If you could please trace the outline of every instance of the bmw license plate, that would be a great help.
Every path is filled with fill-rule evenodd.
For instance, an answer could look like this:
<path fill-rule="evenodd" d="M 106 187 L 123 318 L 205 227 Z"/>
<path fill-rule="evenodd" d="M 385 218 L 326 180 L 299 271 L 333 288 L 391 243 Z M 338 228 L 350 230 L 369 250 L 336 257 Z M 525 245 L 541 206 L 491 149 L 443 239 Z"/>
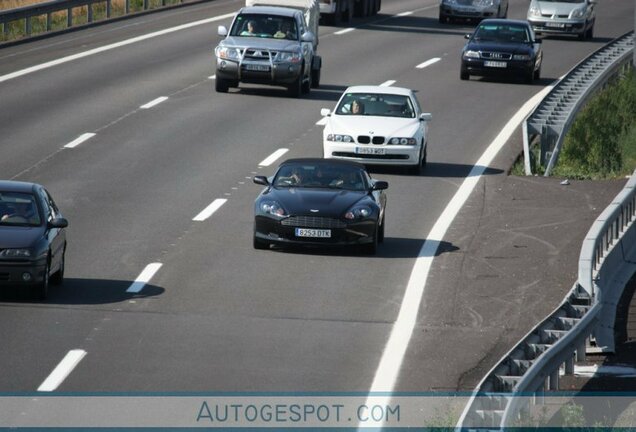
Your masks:
<path fill-rule="evenodd" d="M 299 228 L 295 228 L 295 235 L 298 237 L 326 238 L 331 238 L 331 229 L 315 229 Z"/>
<path fill-rule="evenodd" d="M 356 149 L 356 153 L 359 154 L 383 155 L 385 154 L 385 149 L 383 148 L 379 148 L 361 147 L 357 147 Z"/>
<path fill-rule="evenodd" d="M 506 68 L 507 66 L 507 62 L 497 61 L 484 61 L 484 66 L 489 67 L 502 68 Z"/>
<path fill-rule="evenodd" d="M 245 69 L 245 70 L 256 71 L 268 72 L 270 69 L 269 65 L 253 64 L 245 64 L 243 65 Z"/>

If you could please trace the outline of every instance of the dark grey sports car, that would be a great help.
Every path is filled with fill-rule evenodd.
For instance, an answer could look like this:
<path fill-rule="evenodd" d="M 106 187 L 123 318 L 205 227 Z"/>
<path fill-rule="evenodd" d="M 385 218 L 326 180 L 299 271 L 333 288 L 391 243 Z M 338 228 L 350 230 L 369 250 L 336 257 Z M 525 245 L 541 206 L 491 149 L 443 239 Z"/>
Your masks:
<path fill-rule="evenodd" d="M 57 284 L 62 283 L 64 274 L 66 242 L 65 229 L 68 223 L 45 188 L 38 184 L 14 181 L 0 181 L 0 288 L 7 286 L 18 286 L 31 289 L 36 298 L 42 299 L 46 297 L 50 281 Z"/>
<path fill-rule="evenodd" d="M 253 182 L 266 186 L 255 201 L 254 249 L 267 249 L 271 244 L 284 245 L 296 244 L 332 246 L 357 245 L 367 253 L 375 255 L 378 245 L 384 238 L 386 195 L 383 191 L 389 187 L 387 182 L 372 179 L 363 165 L 353 162 L 330 159 L 290 159 L 281 164 L 273 177 L 255 176 Z"/>

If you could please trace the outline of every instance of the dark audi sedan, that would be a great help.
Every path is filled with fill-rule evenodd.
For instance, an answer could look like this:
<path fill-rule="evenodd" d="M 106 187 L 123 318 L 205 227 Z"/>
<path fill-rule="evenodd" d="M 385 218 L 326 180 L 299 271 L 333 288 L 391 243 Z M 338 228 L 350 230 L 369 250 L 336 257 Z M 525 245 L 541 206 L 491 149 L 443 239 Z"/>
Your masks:
<path fill-rule="evenodd" d="M 68 223 L 45 188 L 38 184 L 14 181 L 0 181 L 0 287 L 15 286 L 31 289 L 35 297 L 39 299 L 46 298 L 49 282 L 60 284 L 64 277 L 66 241 L 65 229 Z"/>
<path fill-rule="evenodd" d="M 520 77 L 529 83 L 540 78 L 542 58 L 541 40 L 537 39 L 528 21 L 501 19 L 486 19 L 479 24 L 473 34 L 464 36 L 468 40 L 462 51 L 460 78 L 467 81 L 471 75 L 486 76 L 500 76 L 504 75 Z"/>
<path fill-rule="evenodd" d="M 264 249 L 272 245 L 311 245 L 334 246 L 354 245 L 369 254 L 375 254 L 378 245 L 384 238 L 386 196 L 384 190 L 388 188 L 388 182 L 371 179 L 364 166 L 355 162 L 327 159 L 290 159 L 281 164 L 273 177 L 255 176 L 253 182 L 266 186 L 255 201 L 254 249 Z"/>

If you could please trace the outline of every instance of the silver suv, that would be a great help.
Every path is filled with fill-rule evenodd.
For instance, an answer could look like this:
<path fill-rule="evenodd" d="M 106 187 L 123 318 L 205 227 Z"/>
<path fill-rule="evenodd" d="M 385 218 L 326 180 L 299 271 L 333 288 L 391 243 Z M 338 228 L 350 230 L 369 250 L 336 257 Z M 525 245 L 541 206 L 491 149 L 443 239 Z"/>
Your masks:
<path fill-rule="evenodd" d="M 224 26 L 219 26 L 218 34 L 225 37 L 215 49 L 216 61 L 216 80 L 215 87 L 217 92 L 227 92 L 229 87 L 238 87 L 239 82 L 287 86 L 290 95 L 296 97 L 309 92 L 311 87 L 317 87 L 319 83 L 321 60 L 315 53 L 316 36 L 307 28 L 302 11 L 290 8 L 262 6 L 243 7 L 235 16 L 229 32 Z"/>
<path fill-rule="evenodd" d="M 592 39 L 595 20 L 595 10 L 596 0 L 532 0 L 528 9 L 527 18 L 536 33 L 577 35 L 580 40 Z"/>

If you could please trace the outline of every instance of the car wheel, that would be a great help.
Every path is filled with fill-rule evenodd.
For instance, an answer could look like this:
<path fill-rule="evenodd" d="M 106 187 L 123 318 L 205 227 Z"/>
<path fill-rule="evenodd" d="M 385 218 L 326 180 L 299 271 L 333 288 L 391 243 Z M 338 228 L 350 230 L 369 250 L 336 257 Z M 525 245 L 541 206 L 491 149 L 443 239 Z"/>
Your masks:
<path fill-rule="evenodd" d="M 239 80 L 231 80 L 233 81 L 229 81 L 228 86 L 231 88 L 238 88 L 239 86 Z"/>
<path fill-rule="evenodd" d="M 469 80 L 470 76 L 468 72 L 466 70 L 462 68 L 460 71 L 460 79 L 463 80 Z"/>
<path fill-rule="evenodd" d="M 535 75 L 535 73 L 534 69 L 532 69 L 530 70 L 525 72 L 525 80 L 527 84 L 533 84 Z"/>
<path fill-rule="evenodd" d="M 386 215 L 386 211 L 385 209 L 385 213 L 382 219 L 380 226 L 378 230 L 378 243 L 382 243 L 384 242 L 385 230 L 385 223 Z"/>
<path fill-rule="evenodd" d="M 34 298 L 37 300 L 45 300 L 48 294 L 50 266 L 50 262 L 48 262 L 44 272 L 43 280 L 39 283 L 34 286 Z"/>
<path fill-rule="evenodd" d="M 424 153 L 421 162 L 422 169 L 424 169 L 426 167 L 427 163 L 427 149 L 428 148 L 424 147 Z"/>
<path fill-rule="evenodd" d="M 301 86 L 301 90 L 302 94 L 307 94 L 309 93 L 312 86 L 312 74 L 310 70 L 310 72 L 308 75 L 307 80 L 304 81 Z"/>
<path fill-rule="evenodd" d="M 586 20 L 584 27 L 582 28 L 584 28 L 583 32 L 578 34 L 578 39 L 581 40 L 581 41 L 586 39 L 588 32 L 589 31 L 585 30 L 588 24 Z"/>
<path fill-rule="evenodd" d="M 378 233 L 378 229 L 376 226 L 376 231 L 372 242 L 368 244 L 363 245 L 362 248 L 362 252 L 365 254 L 370 255 L 374 255 L 377 253 L 378 243 L 378 239 L 379 235 Z"/>
<path fill-rule="evenodd" d="M 64 277 L 65 267 L 65 248 L 62 253 L 62 255 L 59 269 L 52 275 L 50 281 L 55 285 L 61 285 L 63 281 Z"/>
<path fill-rule="evenodd" d="M 541 66 L 539 66 L 539 67 L 534 73 L 533 79 L 538 80 L 540 79 L 541 71 Z"/>
<path fill-rule="evenodd" d="M 587 39 L 593 39 L 594 28 L 594 24 L 592 24 L 588 30 L 586 35 Z"/>
<path fill-rule="evenodd" d="M 290 97 L 299 98 L 303 90 L 302 76 L 301 74 L 288 88 L 288 92 Z"/>
<path fill-rule="evenodd" d="M 216 92 L 225 93 L 227 93 L 229 88 L 229 84 L 228 80 L 223 79 L 217 77 L 215 81 L 215 88 Z"/>
<path fill-rule="evenodd" d="M 354 2 L 355 1 L 351 0 L 347 2 L 347 10 L 344 14 L 343 16 L 343 20 L 348 23 L 352 21 L 354 13 Z"/>
<path fill-rule="evenodd" d="M 253 241 L 253 245 L 254 249 L 260 250 L 269 249 L 269 243 L 257 238 L 258 237 L 254 236 Z"/>
<path fill-rule="evenodd" d="M 447 16 L 441 12 L 439 13 L 439 17 L 438 19 L 439 23 L 444 24 L 442 23 L 447 23 L 449 20 Z"/>
<path fill-rule="evenodd" d="M 311 71 L 312 75 L 311 84 L 312 88 L 318 88 L 320 84 L 321 73 L 321 69 L 315 69 Z"/>

